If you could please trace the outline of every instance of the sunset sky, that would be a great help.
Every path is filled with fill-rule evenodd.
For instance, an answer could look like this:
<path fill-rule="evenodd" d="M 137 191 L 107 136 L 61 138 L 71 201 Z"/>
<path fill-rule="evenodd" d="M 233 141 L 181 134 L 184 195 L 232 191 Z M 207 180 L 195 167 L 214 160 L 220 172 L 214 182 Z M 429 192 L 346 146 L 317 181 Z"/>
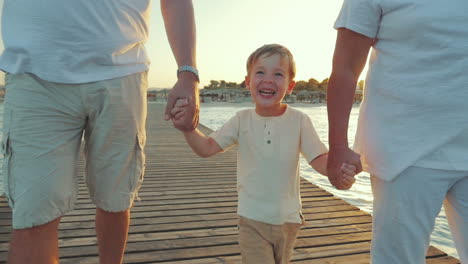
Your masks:
<path fill-rule="evenodd" d="M 212 80 L 222 80 L 240 83 L 245 77 L 245 62 L 250 53 L 263 44 L 272 43 L 282 44 L 289 48 L 295 57 L 297 65 L 297 75 L 296 80 L 306 80 L 314 78 L 320 81 L 328 77 L 331 71 L 331 62 L 336 35 L 333 25 L 343 0 L 236 0 L 232 1 L 222 0 L 193 0 L 194 4 L 197 28 L 197 57 L 202 87 Z M 147 46 L 152 62 L 149 75 L 150 87 L 161 88 L 170 88 L 176 80 L 176 65 L 166 38 L 158 1 L 154 1 L 150 33 L 150 39 Z"/>

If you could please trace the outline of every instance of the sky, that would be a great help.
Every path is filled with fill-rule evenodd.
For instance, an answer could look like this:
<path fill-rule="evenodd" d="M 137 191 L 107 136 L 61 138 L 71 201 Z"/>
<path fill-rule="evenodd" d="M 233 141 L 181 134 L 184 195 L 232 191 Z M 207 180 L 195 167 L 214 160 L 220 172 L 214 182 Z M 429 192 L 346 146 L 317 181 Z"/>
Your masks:
<path fill-rule="evenodd" d="M 277 43 L 286 46 L 292 53 L 295 58 L 297 70 L 296 80 L 306 80 L 314 78 L 320 81 L 329 77 L 331 70 L 331 64 L 336 35 L 333 25 L 342 4 L 342 0 L 193 0 L 194 6 L 197 31 L 197 61 L 201 82 L 201 88 L 210 83 L 210 80 L 222 80 L 239 83 L 243 81 L 246 74 L 245 64 L 248 56 L 257 48 L 267 43 Z M 147 44 L 147 49 L 152 61 L 149 73 L 149 86 L 155 88 L 170 88 L 176 82 L 176 71 L 177 67 L 165 33 L 159 5 L 159 1 L 153 1 L 150 29 L 150 38 Z M 4 0 L 0 0 L 1 6 Z M 0 43 L 0 49 L 4 48 Z"/>

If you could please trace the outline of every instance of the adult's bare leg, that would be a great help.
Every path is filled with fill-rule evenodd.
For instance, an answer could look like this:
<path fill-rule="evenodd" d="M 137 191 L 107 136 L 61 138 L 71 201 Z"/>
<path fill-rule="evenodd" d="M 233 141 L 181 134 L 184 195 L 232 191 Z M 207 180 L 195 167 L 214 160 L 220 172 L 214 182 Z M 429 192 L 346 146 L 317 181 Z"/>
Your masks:
<path fill-rule="evenodd" d="M 13 264 L 35 263 L 36 264 L 54 264 L 58 263 L 58 226 L 60 221 L 60 217 L 48 223 L 30 228 L 13 230 L 12 235 L 8 260 L 8 263 Z"/>
<path fill-rule="evenodd" d="M 101 209 L 97 208 L 96 213 L 96 230 L 98 242 L 100 264 L 113 264 L 122 263 L 127 239 L 130 220 L 130 214 L 129 209 L 121 212 L 107 212 Z"/>

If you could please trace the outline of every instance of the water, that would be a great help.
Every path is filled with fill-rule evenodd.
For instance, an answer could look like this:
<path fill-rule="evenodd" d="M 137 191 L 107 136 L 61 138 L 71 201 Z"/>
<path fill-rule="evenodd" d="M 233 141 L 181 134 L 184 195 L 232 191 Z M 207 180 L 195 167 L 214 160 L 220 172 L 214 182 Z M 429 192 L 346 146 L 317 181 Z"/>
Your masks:
<path fill-rule="evenodd" d="M 369 176 L 367 173 L 360 173 L 357 177 L 356 182 L 349 191 L 336 190 L 329 182 L 327 177 L 319 174 L 303 159 L 301 159 L 300 168 L 302 176 L 313 183 L 367 212 L 372 213 L 372 195 Z M 207 103 L 201 105 L 200 118 L 200 123 L 214 130 L 220 127 L 239 110 L 250 108 L 254 108 L 253 104 L 245 103 L 240 104 L 230 103 Z M 292 104 L 293 107 L 304 112 L 310 117 L 321 140 L 328 146 L 328 123 L 326 106 L 322 104 Z M 454 247 L 444 211 L 442 210 L 436 220 L 435 228 L 431 238 L 431 244 L 442 250 L 448 254 L 458 258 L 458 256 Z M 355 134 L 359 107 L 355 106 L 352 110 L 350 118 L 348 138 L 353 141 Z"/>
<path fill-rule="evenodd" d="M 353 187 L 348 191 L 340 191 L 331 186 L 327 178 L 319 174 L 309 166 L 304 159 L 301 159 L 300 167 L 302 176 L 315 184 L 365 211 L 372 213 L 372 195 L 370 185 L 369 175 L 365 173 L 360 173 Z M 220 127 L 238 111 L 248 108 L 252 108 L 253 104 L 241 104 L 225 103 L 223 104 L 215 103 L 202 104 L 200 115 L 200 123 L 214 130 Z M 328 143 L 328 124 L 326 108 L 324 105 L 298 104 L 294 104 L 293 107 L 304 112 L 310 117 L 321 140 L 327 145 Z M 452 241 L 452 238 L 448 226 L 444 211 L 442 210 L 436 221 L 436 226 L 431 238 L 431 244 L 453 256 L 458 257 Z M 352 110 L 350 120 L 349 139 L 353 139 L 355 134 L 357 117 L 359 109 L 356 105 Z M 0 127 L 3 126 L 3 102 L 0 102 Z M 2 178 L 0 174 L 0 195 L 3 195 Z M 0 152 L 0 165 L 3 161 L 3 157 Z"/>

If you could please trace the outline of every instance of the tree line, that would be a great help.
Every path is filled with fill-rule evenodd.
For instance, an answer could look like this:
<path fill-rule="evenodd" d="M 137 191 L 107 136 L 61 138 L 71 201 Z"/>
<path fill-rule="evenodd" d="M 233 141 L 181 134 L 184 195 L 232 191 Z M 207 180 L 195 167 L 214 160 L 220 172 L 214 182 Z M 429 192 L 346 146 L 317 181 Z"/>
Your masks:
<path fill-rule="evenodd" d="M 297 81 L 294 90 L 295 92 L 304 91 L 316 91 L 325 92 L 327 91 L 329 79 L 327 78 L 322 81 L 321 82 L 311 77 L 308 81 Z M 204 89 L 210 90 L 225 89 L 246 89 L 245 80 L 240 83 L 232 82 L 227 82 L 224 80 L 211 80 L 209 85 L 204 86 Z M 358 83 L 358 85 L 361 90 L 363 89 L 364 81 L 360 80 Z"/>

